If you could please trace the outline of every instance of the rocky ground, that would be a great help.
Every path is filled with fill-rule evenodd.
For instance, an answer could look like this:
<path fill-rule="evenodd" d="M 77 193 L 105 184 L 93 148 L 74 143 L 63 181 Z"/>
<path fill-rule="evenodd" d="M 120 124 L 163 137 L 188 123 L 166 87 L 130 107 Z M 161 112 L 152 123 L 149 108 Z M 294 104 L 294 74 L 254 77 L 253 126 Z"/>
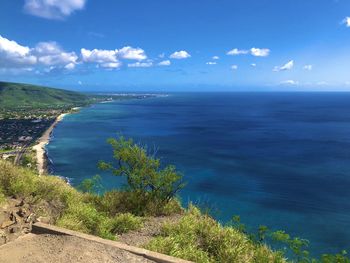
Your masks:
<path fill-rule="evenodd" d="M 35 219 L 35 215 L 32 210 L 30 206 L 21 200 L 12 199 L 8 199 L 5 203 L 0 206 L 0 246 L 4 244 L 14 240 L 23 235 L 30 232 L 32 227 L 32 223 L 33 223 Z"/>
<path fill-rule="evenodd" d="M 39 209 L 54 212 L 54 208 L 47 209 L 48 204 L 40 204 L 39 208 L 30 206 L 25 200 L 9 199 L 0 206 L 0 263 L 19 263 L 24 262 L 28 263 L 41 262 L 45 263 L 86 262 L 92 263 L 103 262 L 154 262 L 120 249 L 113 248 L 109 246 L 76 237 L 66 235 L 38 234 L 31 233 L 33 223 L 40 221 L 44 223 L 50 223 L 50 217 L 36 217 L 35 211 Z M 152 237 L 159 235 L 163 224 L 169 222 L 175 223 L 180 219 L 180 215 L 163 217 L 151 217 L 145 220 L 143 227 L 138 230 L 126 233 L 117 237 L 118 241 L 134 246 L 141 247 L 148 243 Z"/>

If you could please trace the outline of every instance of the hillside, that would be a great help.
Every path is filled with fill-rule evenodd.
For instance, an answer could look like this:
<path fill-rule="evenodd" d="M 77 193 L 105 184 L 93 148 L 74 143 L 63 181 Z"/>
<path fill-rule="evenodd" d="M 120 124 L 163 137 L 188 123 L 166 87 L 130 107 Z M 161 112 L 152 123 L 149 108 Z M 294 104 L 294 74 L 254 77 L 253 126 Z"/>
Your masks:
<path fill-rule="evenodd" d="M 6 82 L 0 82 L 0 108 L 7 109 L 16 108 L 20 107 L 21 108 L 44 108 L 48 107 L 53 108 L 57 108 L 83 105 L 89 102 L 89 98 L 86 95 L 76 92 L 33 85 L 27 84 L 16 83 Z"/>

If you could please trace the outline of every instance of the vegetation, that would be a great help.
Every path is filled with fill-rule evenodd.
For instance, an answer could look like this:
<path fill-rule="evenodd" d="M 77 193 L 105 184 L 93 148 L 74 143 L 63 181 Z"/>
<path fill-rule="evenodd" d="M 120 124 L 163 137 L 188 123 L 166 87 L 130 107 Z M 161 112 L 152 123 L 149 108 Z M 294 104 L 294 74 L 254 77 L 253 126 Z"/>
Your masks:
<path fill-rule="evenodd" d="M 327 263 L 350 263 L 346 251 L 333 255 L 322 255 L 320 259 L 312 259 L 307 249 L 308 241 L 298 238 L 292 237 L 283 231 L 270 232 L 266 226 L 260 226 L 256 234 L 247 233 L 246 228 L 240 221 L 239 216 L 234 216 L 231 222 L 223 226 L 209 215 L 201 212 L 197 207 L 190 205 L 188 209 L 183 209 L 176 197 L 177 191 L 183 187 L 182 179 L 173 166 L 162 168 L 160 162 L 143 147 L 121 137 L 122 138 L 109 140 L 113 147 L 114 156 L 118 163 L 115 168 L 112 164 L 100 163 L 102 168 L 112 170 L 115 175 L 127 177 L 128 188 L 103 192 L 98 175 L 83 182 L 77 190 L 69 185 L 60 178 L 52 176 L 38 176 L 32 169 L 17 167 L 8 162 L 0 160 L 0 204 L 10 197 L 22 199 L 32 207 L 37 216 L 43 215 L 51 218 L 53 223 L 66 228 L 91 234 L 110 239 L 115 239 L 116 235 L 141 228 L 148 215 L 167 215 L 173 213 L 182 213 L 181 217 L 177 223 L 167 223 L 163 225 L 160 235 L 152 239 L 146 248 L 170 255 L 198 262 L 257 262 L 268 263 L 272 262 Z M 267 243 L 276 248 L 271 249 Z"/>
<path fill-rule="evenodd" d="M 82 193 L 70 186 L 60 178 L 52 176 L 39 176 L 30 169 L 17 167 L 8 162 L 0 160 L 0 184 L 1 188 L 0 195 L 0 201 L 4 200 L 4 196 L 23 199 L 32 206 L 38 216 L 50 216 L 55 224 L 74 230 L 99 236 L 110 239 L 115 239 L 115 234 L 121 231 L 127 231 L 141 227 L 140 219 L 130 214 L 124 215 L 120 213 L 116 216 L 110 216 L 96 207 L 96 202 L 91 200 L 99 199 L 99 202 L 104 202 L 103 197 L 86 193 Z M 123 224 L 122 228 L 115 227 Z"/>
<path fill-rule="evenodd" d="M 190 206 L 187 212 L 178 224 L 168 224 L 163 227 L 161 236 L 155 238 L 148 244 L 146 248 L 162 253 L 198 262 L 277 262 L 285 262 L 282 252 L 272 252 L 266 245 L 255 243 L 251 240 L 247 236 L 237 229 L 232 227 L 223 227 L 216 221 L 209 216 L 201 214 L 200 210 L 193 206 Z"/>
<path fill-rule="evenodd" d="M 26 108 L 50 108 L 71 107 L 75 107 L 79 105 L 84 105 L 89 102 L 89 98 L 86 95 L 76 92 L 33 85 L 17 83 L 4 82 L 0 82 L 0 108 L 7 109 L 15 109 L 19 107 Z"/>
<path fill-rule="evenodd" d="M 139 214 L 144 214 L 146 210 L 151 204 L 157 211 L 173 200 L 179 190 L 183 188 L 182 176 L 176 170 L 175 166 L 170 165 L 163 168 L 160 167 L 160 160 L 156 158 L 154 154 L 148 152 L 147 148 L 134 143 L 132 139 L 128 139 L 128 140 L 121 136 L 117 139 L 112 138 L 108 140 L 113 149 L 113 156 L 116 161 L 116 167 L 114 167 L 112 163 L 100 162 L 99 167 L 104 170 L 111 170 L 114 175 L 126 177 L 127 183 L 127 190 L 137 201 L 139 206 L 135 212 Z M 133 203 L 134 203 L 134 200 L 128 200 Z"/>

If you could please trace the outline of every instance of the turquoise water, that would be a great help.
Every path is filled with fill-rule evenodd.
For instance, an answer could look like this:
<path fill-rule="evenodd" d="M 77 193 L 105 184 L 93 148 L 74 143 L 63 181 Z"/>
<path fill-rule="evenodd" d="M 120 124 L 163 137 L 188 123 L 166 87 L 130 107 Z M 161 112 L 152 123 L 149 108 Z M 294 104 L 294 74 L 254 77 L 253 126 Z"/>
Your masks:
<path fill-rule="evenodd" d="M 350 249 L 350 93 L 189 93 L 187 94 L 175 94 L 165 97 L 98 104 L 82 109 L 79 113 L 66 116 L 55 128 L 52 141 L 47 146 L 49 157 L 52 161 L 51 169 L 56 174 L 70 178 L 72 184 L 77 185 L 85 178 L 98 174 L 102 175 L 105 188 L 119 187 L 123 183 L 121 179 L 99 171 L 96 166 L 99 160 L 111 160 L 111 148 L 106 143 L 106 139 L 120 133 L 156 149 L 159 157 L 166 163 L 174 163 L 184 174 L 188 187 L 180 194 L 184 203 L 192 201 L 210 206 L 219 220 L 226 221 L 234 215 L 240 215 L 243 222 L 252 227 L 262 224 L 311 240 L 311 250 L 318 253 L 337 252 L 343 249 Z"/>

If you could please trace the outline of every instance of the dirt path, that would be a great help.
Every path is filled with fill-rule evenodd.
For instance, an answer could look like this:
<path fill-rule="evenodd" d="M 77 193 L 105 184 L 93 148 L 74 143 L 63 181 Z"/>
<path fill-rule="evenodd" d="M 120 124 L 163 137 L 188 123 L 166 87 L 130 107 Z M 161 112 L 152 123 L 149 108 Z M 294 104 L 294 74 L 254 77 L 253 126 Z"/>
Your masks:
<path fill-rule="evenodd" d="M 28 234 L 0 247 L 0 263 L 64 263 L 68 262 L 85 263 L 98 263 L 102 262 L 107 263 L 132 262 L 154 262 L 120 249 L 109 247 L 109 246 L 67 235 L 54 235 L 44 234 L 42 235 Z"/>

